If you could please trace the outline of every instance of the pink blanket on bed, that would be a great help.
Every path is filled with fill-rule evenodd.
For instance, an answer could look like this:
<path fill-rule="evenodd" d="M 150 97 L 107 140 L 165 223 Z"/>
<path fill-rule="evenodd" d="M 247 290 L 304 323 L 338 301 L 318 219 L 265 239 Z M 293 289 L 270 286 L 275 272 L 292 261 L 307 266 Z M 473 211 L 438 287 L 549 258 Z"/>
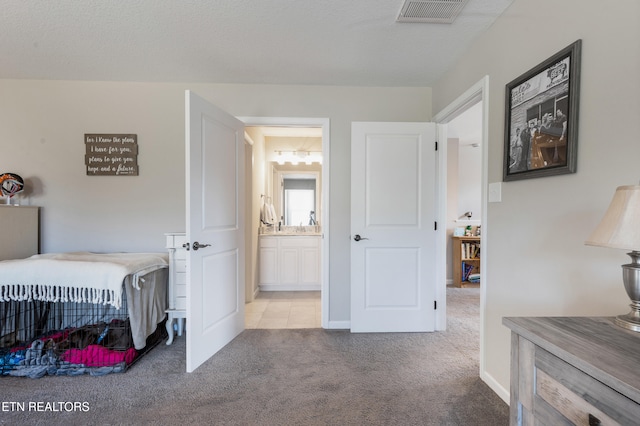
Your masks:
<path fill-rule="evenodd" d="M 89 345 L 83 349 L 70 349 L 61 356 L 61 360 L 75 364 L 82 364 L 88 367 L 105 366 L 111 366 L 125 361 L 127 365 L 132 363 L 137 354 L 136 350 L 134 348 L 130 348 L 123 352 L 108 349 L 100 345 Z"/>

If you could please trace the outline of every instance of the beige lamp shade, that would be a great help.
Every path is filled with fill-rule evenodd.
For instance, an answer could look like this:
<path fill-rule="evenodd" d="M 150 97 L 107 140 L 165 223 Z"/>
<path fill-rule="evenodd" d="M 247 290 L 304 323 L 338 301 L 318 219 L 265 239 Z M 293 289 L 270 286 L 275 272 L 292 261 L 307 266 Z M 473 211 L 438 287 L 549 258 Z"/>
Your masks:
<path fill-rule="evenodd" d="M 610 205 L 603 218 L 599 224 L 584 244 L 590 245 L 631 250 L 640 250 L 640 186 L 620 186 L 616 190 Z"/>

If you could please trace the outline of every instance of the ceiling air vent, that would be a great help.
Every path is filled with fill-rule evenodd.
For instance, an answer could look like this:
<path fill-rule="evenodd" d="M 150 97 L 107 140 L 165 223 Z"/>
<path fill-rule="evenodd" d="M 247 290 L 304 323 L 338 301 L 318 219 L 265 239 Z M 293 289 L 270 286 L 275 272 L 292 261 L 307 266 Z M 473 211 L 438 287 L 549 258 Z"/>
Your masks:
<path fill-rule="evenodd" d="M 464 7 L 469 0 L 406 0 L 397 19 L 397 22 L 428 23 L 452 23 Z"/>

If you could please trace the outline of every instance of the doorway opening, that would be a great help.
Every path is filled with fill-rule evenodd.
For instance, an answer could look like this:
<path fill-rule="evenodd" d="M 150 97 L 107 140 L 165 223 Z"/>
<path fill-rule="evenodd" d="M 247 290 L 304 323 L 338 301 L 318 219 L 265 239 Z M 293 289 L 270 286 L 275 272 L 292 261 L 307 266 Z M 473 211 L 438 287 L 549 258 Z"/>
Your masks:
<path fill-rule="evenodd" d="M 251 171 L 247 175 L 252 187 L 246 201 L 251 217 L 246 228 L 251 235 L 247 251 L 251 260 L 247 273 L 245 316 L 245 328 L 328 328 L 328 253 L 329 127 L 329 119 L 271 118 L 241 118 L 245 123 L 245 131 L 252 145 Z"/>
<path fill-rule="evenodd" d="M 434 117 L 434 121 L 440 125 L 439 129 L 440 137 L 447 140 L 449 124 L 469 110 L 475 107 L 479 109 L 479 120 L 475 118 L 477 132 L 481 133 L 479 147 L 481 160 L 480 165 L 480 223 L 481 229 L 479 271 L 480 278 L 479 289 L 479 352 L 480 376 L 486 383 L 492 379 L 486 375 L 485 360 L 484 329 L 485 315 L 485 301 L 487 288 L 490 284 L 486 279 L 487 250 L 486 250 L 489 233 L 487 228 L 488 192 L 488 132 L 489 90 L 489 77 L 485 76 L 461 95 Z M 440 190 L 440 198 L 443 209 L 439 216 L 443 218 L 457 220 L 462 215 L 468 219 L 467 210 L 457 216 L 457 210 L 451 212 L 447 211 L 448 182 Z M 447 148 L 448 144 L 444 144 L 444 148 L 439 165 L 441 178 L 441 182 L 447 182 L 447 163 L 449 162 Z M 441 258 L 441 269 L 446 270 L 446 260 Z M 446 323 L 446 311 L 440 316 L 440 320 Z M 447 238 L 442 244 L 442 250 L 446 253 L 446 242 Z M 446 282 L 442 288 L 446 289 Z"/>
<path fill-rule="evenodd" d="M 482 198 L 482 104 L 477 102 L 447 123 L 447 231 L 447 286 L 455 288 L 479 288 L 480 261 L 481 257 L 479 242 L 481 238 Z"/>

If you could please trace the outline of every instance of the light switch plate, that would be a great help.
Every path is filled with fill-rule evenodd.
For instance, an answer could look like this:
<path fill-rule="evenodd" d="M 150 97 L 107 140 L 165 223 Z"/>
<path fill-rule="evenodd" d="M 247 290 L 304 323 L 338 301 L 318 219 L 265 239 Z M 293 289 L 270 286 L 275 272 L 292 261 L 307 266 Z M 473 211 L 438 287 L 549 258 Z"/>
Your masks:
<path fill-rule="evenodd" d="M 502 191 L 502 182 L 495 182 L 489 184 L 488 202 L 501 202 L 502 200 L 501 189 Z"/>

